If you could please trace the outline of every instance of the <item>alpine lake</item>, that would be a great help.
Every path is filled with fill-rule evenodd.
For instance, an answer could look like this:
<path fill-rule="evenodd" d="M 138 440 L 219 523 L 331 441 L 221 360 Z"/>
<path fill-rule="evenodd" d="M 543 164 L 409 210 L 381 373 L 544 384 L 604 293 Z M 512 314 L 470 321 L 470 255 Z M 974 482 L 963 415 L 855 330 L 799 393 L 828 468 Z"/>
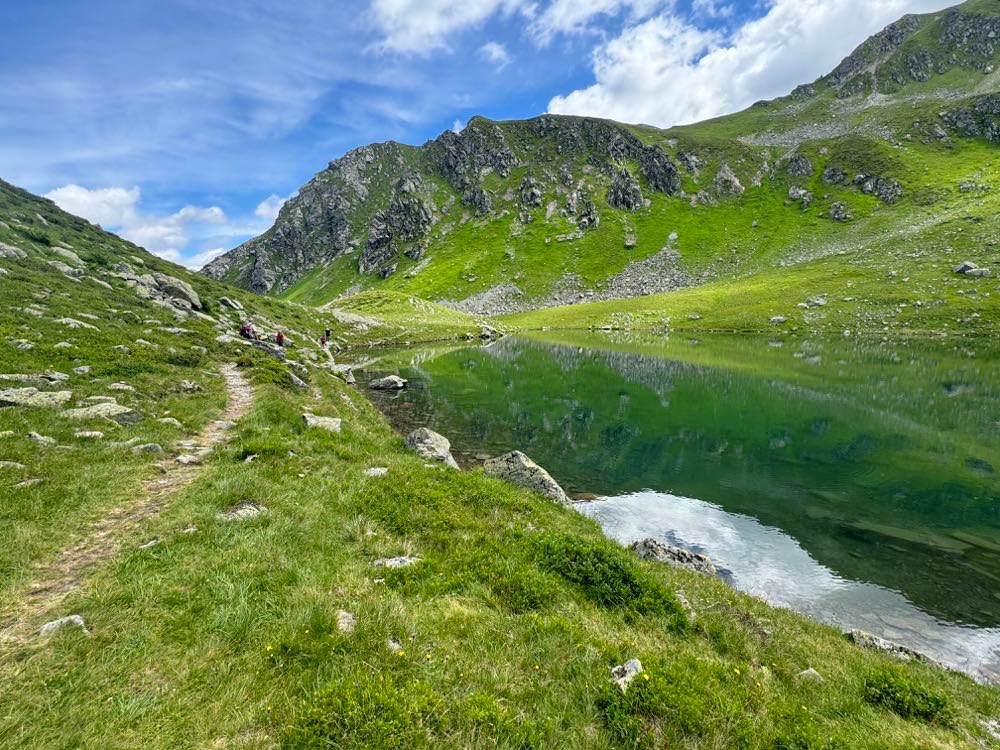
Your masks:
<path fill-rule="evenodd" d="M 731 586 L 846 631 L 859 628 L 907 646 L 983 681 L 1000 680 L 1000 349 L 986 340 L 816 338 L 741 336 L 684 336 L 580 331 L 509 336 L 486 346 L 445 346 L 383 352 L 359 369 L 359 383 L 397 372 L 409 381 L 404 391 L 366 393 L 402 434 L 424 425 L 448 437 L 462 467 L 473 468 L 485 459 L 517 448 L 546 468 L 577 502 L 576 510 L 596 520 L 608 535 L 626 544 L 649 537 L 708 555 Z"/>

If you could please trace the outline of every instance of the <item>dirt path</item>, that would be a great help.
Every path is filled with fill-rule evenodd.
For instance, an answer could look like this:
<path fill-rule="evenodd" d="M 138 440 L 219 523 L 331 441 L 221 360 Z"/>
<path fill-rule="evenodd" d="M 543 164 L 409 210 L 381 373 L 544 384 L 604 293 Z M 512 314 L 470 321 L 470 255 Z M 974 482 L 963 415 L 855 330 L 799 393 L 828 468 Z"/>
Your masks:
<path fill-rule="evenodd" d="M 201 471 L 200 457 L 229 440 L 228 431 L 234 422 L 247 413 L 253 400 L 252 388 L 234 364 L 225 364 L 219 369 L 225 380 L 228 403 L 222 413 L 191 440 L 180 441 L 181 456 L 188 457 L 190 462 L 182 463 L 172 457 L 160 463 L 161 472 L 157 477 L 143 481 L 133 500 L 127 504 L 111 509 L 91 525 L 79 543 L 63 550 L 39 565 L 32 580 L 22 587 L 15 597 L 16 604 L 6 611 L 0 611 L 0 648 L 35 631 L 44 621 L 67 614 L 56 610 L 67 595 L 78 588 L 93 567 L 115 555 L 132 532 L 145 521 L 159 513 L 166 504 L 195 480 Z"/>

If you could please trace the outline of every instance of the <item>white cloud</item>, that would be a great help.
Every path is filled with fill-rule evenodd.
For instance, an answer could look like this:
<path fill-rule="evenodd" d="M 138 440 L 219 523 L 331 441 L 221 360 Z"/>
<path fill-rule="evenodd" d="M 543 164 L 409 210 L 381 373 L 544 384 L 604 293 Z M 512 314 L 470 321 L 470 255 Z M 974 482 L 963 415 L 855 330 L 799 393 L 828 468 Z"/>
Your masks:
<path fill-rule="evenodd" d="M 484 44 L 479 50 L 479 53 L 482 58 L 496 65 L 497 70 L 502 70 L 511 62 L 511 58 L 504 45 L 493 41 Z"/>
<path fill-rule="evenodd" d="M 735 9 L 733 5 L 725 3 L 720 3 L 719 0 L 693 0 L 692 9 L 695 14 L 700 14 L 712 18 L 726 18 L 732 15 Z"/>
<path fill-rule="evenodd" d="M 587 1 L 575 0 L 553 0 L 544 10 L 537 14 L 531 24 L 530 29 L 536 40 L 543 44 L 548 43 L 555 35 L 579 33 L 589 30 L 594 19 L 600 16 L 613 16 L 627 12 L 633 22 L 642 19 L 663 6 L 674 4 L 663 0 L 591 0 Z"/>
<path fill-rule="evenodd" d="M 288 198 L 283 198 L 275 194 L 272 194 L 258 205 L 253 214 L 260 219 L 269 223 L 273 223 L 277 218 L 280 210 Z"/>
<path fill-rule="evenodd" d="M 385 50 L 406 53 L 427 54 L 437 49 L 446 48 L 445 37 L 454 32 L 480 24 L 498 13 L 507 15 L 526 8 L 531 4 L 526 0 L 373 0 L 371 10 L 376 24 L 385 35 L 379 47 Z"/>
<path fill-rule="evenodd" d="M 455 133 L 460 133 L 464 129 L 464 125 L 461 119 L 456 118 L 453 123 L 451 130 Z"/>
<path fill-rule="evenodd" d="M 126 188 L 114 187 L 91 190 L 72 183 L 45 194 L 64 210 L 87 219 L 168 260 L 196 269 L 224 252 L 225 248 L 197 249 L 198 242 L 223 237 L 250 237 L 264 231 L 273 221 L 285 199 L 272 195 L 257 206 L 254 220 L 232 221 L 219 206 L 204 207 L 187 205 L 172 214 L 164 215 L 149 214 L 140 212 L 141 192 L 139 187 Z"/>
<path fill-rule="evenodd" d="M 78 185 L 71 184 L 51 191 L 45 197 L 51 199 L 64 210 L 72 214 L 83 217 L 94 223 L 107 227 L 124 225 L 134 220 L 136 212 L 136 206 L 140 198 L 140 190 L 137 186 L 129 189 L 121 188 L 107 188 L 95 190 L 89 190 Z"/>
<path fill-rule="evenodd" d="M 597 48 L 593 54 L 594 85 L 551 99 L 549 112 L 590 115 L 663 126 L 692 122 L 738 110 L 760 99 L 773 98 L 832 69 L 853 47 L 906 12 L 926 12 L 944 7 L 946 0 L 775 0 L 765 15 L 740 27 L 728 37 L 694 26 L 667 12 L 625 28 L 619 36 Z"/>

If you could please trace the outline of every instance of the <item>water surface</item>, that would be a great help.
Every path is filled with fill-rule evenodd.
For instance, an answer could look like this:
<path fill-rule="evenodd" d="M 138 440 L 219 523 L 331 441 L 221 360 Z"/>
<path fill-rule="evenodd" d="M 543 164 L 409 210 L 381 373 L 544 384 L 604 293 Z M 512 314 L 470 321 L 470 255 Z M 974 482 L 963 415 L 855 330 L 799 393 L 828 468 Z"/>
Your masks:
<path fill-rule="evenodd" d="M 516 447 L 544 465 L 569 492 L 601 498 L 578 507 L 621 542 L 653 537 L 710 554 L 736 587 L 842 628 L 859 627 L 907 644 L 979 677 L 1000 677 L 1000 394 L 1000 358 L 982 342 L 813 340 L 716 337 L 696 341 L 609 333 L 507 338 L 489 346 L 425 349 L 388 354 L 367 370 L 365 378 L 397 371 L 411 382 L 404 392 L 372 396 L 400 431 L 427 425 L 450 438 L 459 461 L 468 465 Z"/>

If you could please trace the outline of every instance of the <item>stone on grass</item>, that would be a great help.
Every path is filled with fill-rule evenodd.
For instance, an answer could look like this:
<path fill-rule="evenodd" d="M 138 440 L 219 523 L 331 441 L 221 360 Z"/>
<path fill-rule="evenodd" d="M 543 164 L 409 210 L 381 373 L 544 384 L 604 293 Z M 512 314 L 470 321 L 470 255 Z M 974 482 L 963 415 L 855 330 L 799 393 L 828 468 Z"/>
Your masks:
<path fill-rule="evenodd" d="M 388 475 L 389 469 L 385 467 L 370 467 L 363 470 L 363 475 L 369 477 L 378 477 Z"/>
<path fill-rule="evenodd" d="M 115 351 L 125 354 L 130 354 L 131 350 L 127 346 L 123 345 L 115 345 L 111 347 Z"/>
<path fill-rule="evenodd" d="M 52 346 L 56 349 L 64 349 L 73 348 L 75 344 L 65 341 L 61 341 Z"/>
<path fill-rule="evenodd" d="M 241 311 L 244 309 L 243 305 L 238 301 L 229 297 L 224 296 L 219 298 L 219 303 L 223 306 L 228 307 L 234 310 Z"/>
<path fill-rule="evenodd" d="M 849 633 L 850 640 L 863 649 L 882 652 L 905 661 L 915 660 L 922 661 L 929 661 L 927 657 L 919 652 L 902 645 L 856 628 Z"/>
<path fill-rule="evenodd" d="M 134 454 L 142 454 L 147 453 L 156 454 L 163 453 L 163 449 L 162 446 L 156 443 L 139 444 L 132 447 L 131 452 Z"/>
<path fill-rule="evenodd" d="M 165 418 L 156 419 L 158 423 L 177 427 L 181 427 L 183 426 L 181 422 L 175 418 L 171 417 L 163 417 Z"/>
<path fill-rule="evenodd" d="M 42 445 L 50 446 L 57 444 L 57 440 L 51 437 L 43 435 L 34 431 L 32 431 L 27 434 L 27 438 Z"/>
<path fill-rule="evenodd" d="M 823 683 L 824 679 L 814 668 L 808 668 L 796 674 L 795 678 L 797 682 Z"/>
<path fill-rule="evenodd" d="M 159 538 L 153 538 L 142 544 L 138 545 L 138 549 L 142 550 L 149 549 L 158 545 L 162 542 Z"/>
<path fill-rule="evenodd" d="M 369 383 L 369 388 L 376 390 L 398 390 L 404 388 L 408 381 L 396 375 L 392 375 L 374 380 Z"/>
<path fill-rule="evenodd" d="M 393 569 L 405 567 L 418 563 L 421 558 L 413 556 L 398 556 L 390 558 L 382 558 L 374 561 L 373 565 L 377 568 L 386 568 Z"/>
<path fill-rule="evenodd" d="M 86 407 L 67 410 L 60 413 L 61 417 L 74 420 L 106 419 L 121 425 L 133 425 L 142 419 L 141 413 L 133 409 L 112 402 L 103 402 Z"/>
<path fill-rule="evenodd" d="M 99 440 L 104 438 L 104 433 L 100 431 L 78 431 L 74 433 L 74 437 L 80 439 L 84 439 Z"/>
<path fill-rule="evenodd" d="M 343 610 L 339 610 L 337 613 L 337 627 L 340 632 L 347 634 L 353 633 L 356 627 L 356 619 L 353 613 Z"/>
<path fill-rule="evenodd" d="M 67 317 L 55 319 L 56 323 L 62 324 L 72 329 L 85 329 L 99 331 L 100 329 L 88 323 L 85 323 L 76 319 Z"/>
<path fill-rule="evenodd" d="M 644 671 L 639 659 L 630 659 L 623 664 L 614 667 L 610 670 L 612 682 L 620 689 L 622 693 L 626 692 L 632 680 Z"/>
<path fill-rule="evenodd" d="M 200 466 L 203 462 L 200 456 L 192 454 L 183 454 L 178 456 L 177 456 L 175 460 L 177 464 L 184 466 Z"/>
<path fill-rule="evenodd" d="M 250 519 L 269 512 L 266 507 L 258 503 L 251 501 L 243 501 L 227 511 L 218 513 L 216 517 L 223 521 L 232 521 Z"/>
<path fill-rule="evenodd" d="M 106 387 L 110 390 L 123 391 L 134 392 L 135 390 L 134 386 L 124 382 L 119 381 L 111 384 Z"/>
<path fill-rule="evenodd" d="M 188 393 L 198 393 L 204 390 L 200 384 L 190 380 L 182 380 L 178 387 L 181 392 Z"/>
<path fill-rule="evenodd" d="M 977 264 L 973 263 L 970 261 L 963 261 L 953 269 L 954 273 L 963 275 L 968 273 L 978 268 Z"/>
<path fill-rule="evenodd" d="M 22 470 L 26 468 L 25 465 L 18 462 L 7 460 L 0 460 L 0 469 L 11 469 Z"/>
<path fill-rule="evenodd" d="M 771 317 L 769 322 L 772 324 L 777 325 L 783 324 L 787 321 L 786 317 L 781 315 Z"/>
<path fill-rule="evenodd" d="M 485 461 L 483 467 L 486 475 L 507 481 L 517 486 L 537 491 L 554 501 L 562 504 L 571 505 L 571 500 L 559 484 L 550 476 L 546 470 L 539 466 L 523 453 L 519 451 L 513 451 L 501 456 Z"/>
<path fill-rule="evenodd" d="M 452 468 L 458 469 L 459 466 L 450 452 L 450 442 L 443 436 L 427 428 L 421 427 L 412 432 L 404 439 L 407 447 L 425 459 L 441 462 Z"/>
<path fill-rule="evenodd" d="M 336 433 L 340 433 L 342 421 L 340 418 L 317 416 L 311 413 L 305 413 L 301 416 L 307 428 L 314 427 L 327 430 Z"/>
<path fill-rule="evenodd" d="M 687 569 L 713 577 L 716 573 L 715 566 L 708 556 L 689 551 L 685 549 L 672 546 L 651 538 L 634 542 L 631 548 L 639 557 L 660 562 Z"/>
<path fill-rule="evenodd" d="M 72 392 L 66 391 L 45 392 L 33 387 L 19 388 L 0 390 L 0 407 L 52 407 L 64 405 L 72 396 Z"/>
<path fill-rule="evenodd" d="M 43 636 L 48 636 L 61 629 L 67 627 L 72 627 L 79 628 L 85 634 L 89 634 L 82 616 L 74 614 L 57 619 L 44 624 L 39 630 L 39 634 Z"/>
<path fill-rule="evenodd" d="M 308 388 L 308 384 L 300 378 L 293 373 L 289 372 L 289 377 L 292 384 L 294 386 L 301 389 L 305 389 Z"/>

